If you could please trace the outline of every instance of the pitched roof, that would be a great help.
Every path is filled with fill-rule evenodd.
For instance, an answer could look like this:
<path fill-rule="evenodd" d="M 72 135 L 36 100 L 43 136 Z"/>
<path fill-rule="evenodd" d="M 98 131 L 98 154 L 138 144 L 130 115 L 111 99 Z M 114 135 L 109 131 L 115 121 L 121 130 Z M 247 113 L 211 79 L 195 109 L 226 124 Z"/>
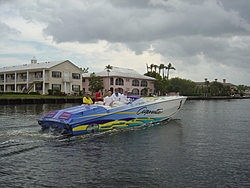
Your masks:
<path fill-rule="evenodd" d="M 156 79 L 148 76 L 143 75 L 132 69 L 117 67 L 113 67 L 108 74 L 107 70 L 103 70 L 103 71 L 95 73 L 96 76 L 106 77 L 110 76 L 108 77 L 117 77 L 132 78 L 145 79 L 150 80 L 154 80 Z M 83 73 L 82 76 L 85 77 L 90 77 L 90 74 L 92 73 Z"/>
<path fill-rule="evenodd" d="M 66 61 L 67 61 L 69 60 L 65 60 L 61 61 L 55 61 L 45 62 L 33 63 L 20 65 L 10 66 L 8 68 L 8 66 L 0 68 L 0 72 L 10 72 L 21 71 L 30 70 L 45 69 L 49 69 Z"/>
<path fill-rule="evenodd" d="M 220 83 L 225 86 L 236 87 L 238 86 L 231 83 L 229 83 L 217 82 Z M 202 86 L 205 86 L 207 84 L 204 82 L 196 82 L 195 81 L 196 85 Z M 212 83 L 211 81 L 209 85 L 213 83 L 215 81 L 212 81 Z"/>

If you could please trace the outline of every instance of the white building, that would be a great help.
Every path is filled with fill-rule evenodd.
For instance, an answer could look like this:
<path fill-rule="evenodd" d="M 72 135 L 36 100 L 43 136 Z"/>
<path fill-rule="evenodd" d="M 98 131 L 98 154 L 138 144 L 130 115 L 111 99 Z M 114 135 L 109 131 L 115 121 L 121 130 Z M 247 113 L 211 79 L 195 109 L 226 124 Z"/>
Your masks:
<path fill-rule="evenodd" d="M 74 91 L 78 91 L 82 89 L 82 70 L 78 67 L 68 60 L 61 61 L 41 62 L 38 63 L 34 57 L 30 64 L 26 64 L 14 66 L 7 66 L 0 69 L 0 91 L 5 92 L 21 92 L 25 90 L 28 92 L 33 91 L 37 91 L 43 94 L 47 94 L 49 89 L 57 89 L 61 91 L 61 92 L 70 93 Z"/>

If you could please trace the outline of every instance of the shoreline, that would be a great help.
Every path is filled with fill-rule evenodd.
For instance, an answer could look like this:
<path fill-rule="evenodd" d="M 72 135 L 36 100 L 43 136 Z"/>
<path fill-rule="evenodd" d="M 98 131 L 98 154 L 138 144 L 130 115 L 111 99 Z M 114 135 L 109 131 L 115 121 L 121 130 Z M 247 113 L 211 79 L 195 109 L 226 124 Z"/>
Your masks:
<path fill-rule="evenodd" d="M 82 105 L 82 97 L 76 98 L 57 98 L 53 97 L 49 98 L 44 98 L 40 97 L 42 98 L 0 98 L 0 105 L 4 105 L 21 104 L 50 104 L 67 103 L 81 103 Z"/>
<path fill-rule="evenodd" d="M 227 99 L 225 100 L 232 99 L 250 99 L 250 97 L 237 97 L 221 96 L 213 96 L 209 97 L 199 96 L 187 96 L 187 100 L 223 100 Z"/>
<path fill-rule="evenodd" d="M 82 104 L 82 97 L 68 98 L 58 98 L 54 97 L 48 98 L 30 97 L 32 98 L 0 98 L 0 105 L 4 105 L 21 104 L 50 104 L 67 103 L 78 103 Z M 250 99 L 250 97 L 236 97 L 218 96 L 210 97 L 192 96 L 187 96 L 187 100 L 221 100 L 240 99 Z"/>

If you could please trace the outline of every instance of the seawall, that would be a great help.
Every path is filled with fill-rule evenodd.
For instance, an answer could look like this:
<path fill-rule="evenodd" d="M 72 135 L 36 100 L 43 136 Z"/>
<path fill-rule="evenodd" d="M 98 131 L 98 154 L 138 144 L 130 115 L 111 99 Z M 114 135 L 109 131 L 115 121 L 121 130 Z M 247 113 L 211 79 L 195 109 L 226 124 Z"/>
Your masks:
<path fill-rule="evenodd" d="M 42 104 L 46 103 L 48 104 L 67 103 L 77 103 L 82 104 L 82 97 L 74 98 L 56 98 L 52 97 L 54 98 L 0 98 L 0 105 L 4 105 L 21 104 Z M 208 97 L 192 96 L 188 96 L 187 100 L 220 100 L 239 99 L 250 99 L 250 97 L 233 97 L 235 98 L 230 97 L 218 96 Z"/>
<path fill-rule="evenodd" d="M 82 102 L 82 97 L 80 98 L 0 98 L 0 105 L 18 104 L 41 104 L 46 103 L 50 104 L 65 103 L 77 103 L 81 104 Z"/>
<path fill-rule="evenodd" d="M 250 97 L 237 97 L 221 96 L 213 96 L 209 97 L 197 96 L 188 96 L 187 100 L 222 100 L 237 99 L 250 99 Z"/>

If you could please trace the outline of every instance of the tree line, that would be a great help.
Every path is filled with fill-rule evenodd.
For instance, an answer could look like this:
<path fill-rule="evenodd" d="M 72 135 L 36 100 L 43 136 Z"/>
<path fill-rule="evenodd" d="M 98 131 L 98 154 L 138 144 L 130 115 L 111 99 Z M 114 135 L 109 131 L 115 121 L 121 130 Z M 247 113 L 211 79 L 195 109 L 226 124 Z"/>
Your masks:
<path fill-rule="evenodd" d="M 190 80 L 186 79 L 178 78 L 179 77 L 169 79 L 169 76 L 170 70 L 176 70 L 176 68 L 172 66 L 171 62 L 166 66 L 163 64 L 158 65 L 152 64 L 149 67 L 147 63 L 146 65 L 147 69 L 147 73 L 144 74 L 144 75 L 152 77 L 156 79 L 154 82 L 155 94 L 162 95 L 166 95 L 167 93 L 174 92 L 179 92 L 180 95 L 193 96 L 202 96 L 206 97 L 213 96 L 228 96 L 236 94 L 241 94 L 239 95 L 243 96 L 246 90 L 250 90 L 250 86 L 240 85 L 235 88 L 233 88 L 229 86 L 225 86 L 221 83 L 216 80 L 212 82 L 209 82 L 205 77 L 204 85 L 199 86 L 194 82 Z M 167 70 L 167 76 L 165 76 L 165 70 Z"/>
<path fill-rule="evenodd" d="M 169 79 L 170 75 L 170 70 L 175 70 L 177 69 L 171 65 L 173 64 L 170 63 L 166 66 L 163 64 L 158 65 L 152 64 L 149 67 L 146 63 L 147 72 L 143 75 L 149 76 L 155 78 L 154 85 L 154 94 L 159 95 L 165 95 L 171 92 L 177 92 L 181 95 L 192 96 L 202 96 L 206 97 L 213 96 L 229 96 L 235 94 L 239 94 L 243 97 L 245 90 L 250 90 L 249 86 L 240 85 L 235 88 L 229 86 L 225 86 L 221 83 L 216 80 L 212 82 L 210 82 L 205 78 L 203 85 L 199 86 L 193 81 L 186 79 L 179 78 L 177 77 Z M 103 81 L 100 76 L 96 76 L 94 72 L 90 75 L 89 90 L 93 93 L 98 89 L 103 89 Z M 113 67 L 114 66 L 108 65 L 105 68 L 108 76 Z M 148 88 L 145 88 L 145 95 L 147 94 Z"/>

